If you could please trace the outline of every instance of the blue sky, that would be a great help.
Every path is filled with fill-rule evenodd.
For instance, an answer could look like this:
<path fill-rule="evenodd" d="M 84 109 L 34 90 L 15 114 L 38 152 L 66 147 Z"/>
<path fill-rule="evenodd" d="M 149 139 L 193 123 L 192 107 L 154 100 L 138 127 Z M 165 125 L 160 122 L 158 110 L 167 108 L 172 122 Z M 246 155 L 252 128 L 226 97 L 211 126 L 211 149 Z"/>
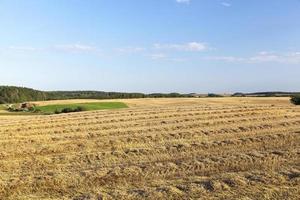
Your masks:
<path fill-rule="evenodd" d="M 300 0 L 294 0 L 108 0 L 0 0 L 0 85 L 16 85 L 45 90 L 96 90 L 134 92 L 194 92 L 205 93 L 210 92 L 223 93 L 227 92 L 282 91 L 300 91 Z"/>

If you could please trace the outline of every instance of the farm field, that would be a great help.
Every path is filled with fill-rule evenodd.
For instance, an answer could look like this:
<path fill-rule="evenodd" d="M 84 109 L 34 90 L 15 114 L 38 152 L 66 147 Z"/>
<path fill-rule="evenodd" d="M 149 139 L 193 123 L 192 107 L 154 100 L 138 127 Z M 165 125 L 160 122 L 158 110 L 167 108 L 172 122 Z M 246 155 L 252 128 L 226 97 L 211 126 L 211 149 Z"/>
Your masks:
<path fill-rule="evenodd" d="M 289 98 L 239 98 L 199 98 L 110 100 L 116 102 L 124 102 L 129 108 L 110 110 L 93 111 L 55 115 L 25 116 L 0 116 L 0 199 L 72 199 L 76 200 L 101 199 L 260 199 L 299 199 L 300 195 L 300 108 L 289 103 Z M 43 106 L 60 104 L 94 102 L 85 100 L 69 100 L 65 101 L 39 102 Z"/>

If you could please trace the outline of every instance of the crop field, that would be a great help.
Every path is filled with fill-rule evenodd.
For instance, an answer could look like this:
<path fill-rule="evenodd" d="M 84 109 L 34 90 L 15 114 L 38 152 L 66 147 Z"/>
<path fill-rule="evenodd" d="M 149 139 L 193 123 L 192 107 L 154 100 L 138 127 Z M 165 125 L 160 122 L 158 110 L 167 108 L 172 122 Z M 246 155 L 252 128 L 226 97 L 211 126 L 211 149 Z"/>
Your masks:
<path fill-rule="evenodd" d="M 300 195 L 300 107 L 291 105 L 288 98 L 192 98 L 188 99 L 146 99 L 116 100 L 127 104 L 129 108 L 110 110 L 93 111 L 55 115 L 25 116 L 0 116 L 0 199 L 72 199 L 76 200 L 103 199 L 242 199 L 299 199 Z M 83 103 L 81 99 L 76 103 Z"/>

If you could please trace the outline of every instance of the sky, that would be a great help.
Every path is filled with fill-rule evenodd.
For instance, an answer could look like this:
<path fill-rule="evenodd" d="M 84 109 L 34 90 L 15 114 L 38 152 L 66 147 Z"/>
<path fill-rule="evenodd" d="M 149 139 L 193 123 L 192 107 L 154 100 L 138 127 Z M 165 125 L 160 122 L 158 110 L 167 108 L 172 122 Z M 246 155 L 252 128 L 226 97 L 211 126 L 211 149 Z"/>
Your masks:
<path fill-rule="evenodd" d="M 300 0 L 0 0 L 0 85 L 11 85 L 28 87 L 43 90 L 91 90 L 150 93 L 154 92 L 209 93 L 257 92 L 262 91 L 300 91 Z"/>

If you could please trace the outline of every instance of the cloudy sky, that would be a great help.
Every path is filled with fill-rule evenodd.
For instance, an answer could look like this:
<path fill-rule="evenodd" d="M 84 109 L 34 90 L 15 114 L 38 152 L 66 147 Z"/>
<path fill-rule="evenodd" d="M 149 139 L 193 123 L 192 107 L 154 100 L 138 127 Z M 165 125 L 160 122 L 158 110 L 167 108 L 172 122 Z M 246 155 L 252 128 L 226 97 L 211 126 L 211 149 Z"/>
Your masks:
<path fill-rule="evenodd" d="M 300 91 L 300 0 L 156 0 L 15 0 L 0 0 L 0 85 L 13 85 L 30 87 L 45 90 L 87 90 L 154 92 L 215 92 L 219 93 L 228 92 L 281 91 Z"/>

